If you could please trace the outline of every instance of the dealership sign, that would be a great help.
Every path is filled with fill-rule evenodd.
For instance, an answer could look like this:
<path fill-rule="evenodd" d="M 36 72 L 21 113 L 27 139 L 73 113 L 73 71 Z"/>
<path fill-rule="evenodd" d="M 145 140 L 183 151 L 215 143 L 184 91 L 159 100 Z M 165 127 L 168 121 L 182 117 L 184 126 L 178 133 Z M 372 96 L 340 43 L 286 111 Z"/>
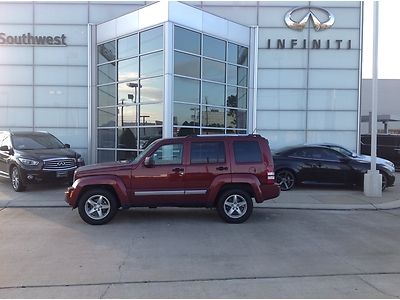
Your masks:
<path fill-rule="evenodd" d="M 290 10 L 285 14 L 284 21 L 288 28 L 298 31 L 302 31 L 310 21 L 312 23 L 313 27 L 316 32 L 326 30 L 332 27 L 335 22 L 335 17 L 331 12 L 321 7 L 308 6 L 306 7 L 298 7 Z M 267 49 L 352 49 L 352 40 L 334 39 L 328 39 L 324 40 L 318 39 L 314 39 L 310 40 L 306 39 L 277 39 L 275 40 L 267 39 Z M 316 15 L 323 16 L 322 20 Z M 293 16 L 297 13 L 297 17 Z"/>
<path fill-rule="evenodd" d="M 2 31 L 0 34 L 0 45 L 10 45 L 33 46 L 67 46 L 66 41 L 65 43 L 66 36 L 63 34 L 59 36 L 39 36 L 28 33 L 20 35 L 8 35 Z"/>

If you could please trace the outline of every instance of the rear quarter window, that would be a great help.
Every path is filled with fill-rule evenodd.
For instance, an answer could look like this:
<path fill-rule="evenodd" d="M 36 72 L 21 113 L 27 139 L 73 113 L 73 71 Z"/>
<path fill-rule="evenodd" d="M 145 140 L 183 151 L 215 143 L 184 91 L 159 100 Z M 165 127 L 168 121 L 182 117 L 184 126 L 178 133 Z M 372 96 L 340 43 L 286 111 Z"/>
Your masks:
<path fill-rule="evenodd" d="M 225 163 L 225 148 L 223 142 L 191 142 L 191 156 L 190 160 L 191 164 L 196 164 L 217 163 Z"/>
<path fill-rule="evenodd" d="M 260 147 L 258 142 L 256 141 L 234 141 L 233 144 L 234 155 L 236 163 L 257 163 L 262 162 L 262 156 Z"/>

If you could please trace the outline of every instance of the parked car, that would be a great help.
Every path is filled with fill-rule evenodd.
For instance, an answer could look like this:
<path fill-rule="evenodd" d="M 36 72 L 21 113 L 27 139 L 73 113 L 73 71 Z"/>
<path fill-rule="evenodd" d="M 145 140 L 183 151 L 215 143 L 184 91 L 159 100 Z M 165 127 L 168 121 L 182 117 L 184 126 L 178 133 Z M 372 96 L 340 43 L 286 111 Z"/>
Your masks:
<path fill-rule="evenodd" d="M 344 154 L 331 147 L 314 145 L 302 145 L 298 146 L 288 147 L 277 151 L 273 157 L 275 166 L 275 173 L 277 182 L 284 191 L 294 188 L 297 184 L 304 183 L 334 184 L 337 185 L 353 185 L 362 186 L 364 175 L 370 168 L 370 161 L 361 157 L 355 157 Z M 382 175 L 382 190 L 389 186 L 393 186 L 395 181 L 394 167 L 383 163 L 377 163 L 377 168 Z"/>
<path fill-rule="evenodd" d="M 70 144 L 64 144 L 51 134 L 47 132 L 34 132 L 0 131 L 0 176 L 10 178 L 13 189 L 18 192 L 23 191 L 28 184 L 46 181 L 72 181 L 73 175 L 75 169 L 85 164 L 81 155 L 70 149 Z"/>
<path fill-rule="evenodd" d="M 316 144 L 318 145 L 328 147 L 337 151 L 347 156 L 361 160 L 366 162 L 370 162 L 372 157 L 368 155 L 358 154 L 340 145 L 335 144 L 331 143 L 323 143 L 321 144 Z M 391 169 L 395 168 L 395 167 L 394 163 L 386 159 L 377 156 L 376 161 L 377 163 L 386 165 Z"/>
<path fill-rule="evenodd" d="M 400 134 L 377 134 L 377 156 L 384 158 L 393 162 L 397 170 L 400 170 Z M 361 154 L 371 155 L 371 134 L 362 134 L 361 137 Z"/>
<path fill-rule="evenodd" d="M 267 140 L 258 135 L 252 135 L 242 136 L 191 136 L 157 140 L 150 145 L 134 160 L 130 162 L 116 162 L 82 167 L 76 170 L 73 185 L 66 191 L 66 202 L 73 208 L 77 208 L 82 219 L 89 224 L 97 225 L 109 222 L 114 216 L 118 208 L 171 206 L 172 207 L 216 207 L 218 212 L 222 219 L 229 223 L 241 223 L 247 220 L 252 213 L 253 205 L 252 197 L 258 203 L 277 197 L 280 192 L 279 186 L 275 183 L 273 160 Z"/>

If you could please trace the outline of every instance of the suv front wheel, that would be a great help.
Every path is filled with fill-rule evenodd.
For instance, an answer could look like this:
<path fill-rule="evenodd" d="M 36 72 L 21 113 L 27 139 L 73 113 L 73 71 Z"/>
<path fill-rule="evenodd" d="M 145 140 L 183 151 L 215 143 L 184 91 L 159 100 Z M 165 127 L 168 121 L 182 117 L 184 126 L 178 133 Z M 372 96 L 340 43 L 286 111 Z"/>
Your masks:
<path fill-rule="evenodd" d="M 252 212 L 253 208 L 253 203 L 251 198 L 249 194 L 242 190 L 228 190 L 221 195 L 218 201 L 217 206 L 217 210 L 220 216 L 224 220 L 229 223 L 242 223 L 246 221 L 250 216 Z"/>
<path fill-rule="evenodd" d="M 117 202 L 115 196 L 110 192 L 104 189 L 93 189 L 84 193 L 80 198 L 78 206 L 78 210 L 81 217 L 86 223 L 93 225 L 100 225 L 108 223 L 114 216 L 117 210 Z"/>
<path fill-rule="evenodd" d="M 22 181 L 21 173 L 20 172 L 17 166 L 13 166 L 11 169 L 10 175 L 11 183 L 13 188 L 16 192 L 20 192 L 25 190 L 25 187 Z"/>

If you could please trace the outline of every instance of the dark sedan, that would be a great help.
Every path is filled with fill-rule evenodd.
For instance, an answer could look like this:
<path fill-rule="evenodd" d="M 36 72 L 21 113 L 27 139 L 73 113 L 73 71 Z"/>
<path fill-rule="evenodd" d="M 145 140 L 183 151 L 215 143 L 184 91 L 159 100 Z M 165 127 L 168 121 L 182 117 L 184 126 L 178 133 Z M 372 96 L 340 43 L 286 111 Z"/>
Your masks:
<path fill-rule="evenodd" d="M 354 157 L 345 155 L 338 151 L 329 147 L 314 145 L 304 145 L 284 148 L 278 151 L 274 154 L 275 176 L 277 182 L 283 191 L 292 189 L 296 184 L 305 183 L 331 184 L 338 185 L 354 185 L 363 186 L 364 175 L 370 168 L 370 161 L 361 157 Z M 394 168 L 386 164 L 377 162 L 377 168 L 382 175 L 382 190 L 389 186 L 393 186 L 395 181 Z"/>

